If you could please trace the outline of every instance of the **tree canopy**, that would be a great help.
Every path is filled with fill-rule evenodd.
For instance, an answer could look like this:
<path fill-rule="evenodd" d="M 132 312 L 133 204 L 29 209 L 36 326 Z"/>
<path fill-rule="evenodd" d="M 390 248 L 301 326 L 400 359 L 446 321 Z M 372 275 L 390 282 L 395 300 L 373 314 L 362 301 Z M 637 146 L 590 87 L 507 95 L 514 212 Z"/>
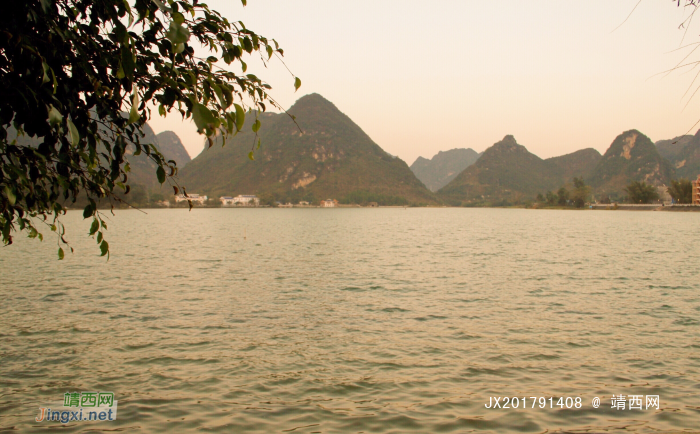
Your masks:
<path fill-rule="evenodd" d="M 574 205 L 578 208 L 583 208 L 585 204 L 589 200 L 591 193 L 590 187 L 586 185 L 582 177 L 580 178 L 574 177 L 573 179 L 574 189 L 572 193 L 572 198 Z"/>
<path fill-rule="evenodd" d="M 690 181 L 686 179 L 682 179 L 678 180 L 672 180 L 667 190 L 669 194 L 674 200 L 677 203 L 684 204 L 688 204 L 692 203 L 692 185 Z"/>
<path fill-rule="evenodd" d="M 12 244 L 13 231 L 26 231 L 31 238 L 43 238 L 36 226 L 42 223 L 58 234 L 59 258 L 64 257 L 65 229 L 57 218 L 66 211 L 66 205 L 83 194 L 89 201 L 82 215 L 93 220 L 89 235 L 95 236 L 103 256 L 109 254 L 109 246 L 102 236 L 106 226 L 97 205 L 101 199 L 122 200 L 116 193 L 129 194 L 129 165 L 125 157 L 128 147 L 156 163 L 157 180 L 172 184 L 175 193 L 183 191 L 172 177 L 177 173 L 176 161 L 166 161 L 154 145 L 141 145 L 141 128 L 150 117 L 152 105 L 162 117 L 172 112 L 193 120 L 199 132 L 208 138 L 211 147 L 213 135 L 235 135 L 243 126 L 247 110 L 266 111 L 266 104 L 281 109 L 268 93 L 270 86 L 253 74 L 247 73 L 246 55 L 257 54 L 265 62 L 284 53 L 276 41 L 257 34 L 239 21 L 233 22 L 196 0 L 27 0 L 5 3 L 0 19 L 0 160 L 0 228 L 3 244 Z M 260 143 L 257 134 L 261 123 L 257 120 L 251 125 L 256 136 L 249 157 Z M 202 46 L 209 56 L 198 57 L 195 46 Z M 30 137 L 37 145 L 26 144 L 22 137 Z M 297 89 L 302 83 L 295 76 L 294 85 Z M 234 66 L 240 69 L 240 73 L 230 70 Z"/>
<path fill-rule="evenodd" d="M 634 181 L 626 187 L 625 191 L 628 195 L 629 202 L 636 204 L 646 204 L 658 199 L 659 197 L 657 190 L 653 185 L 644 182 Z"/>

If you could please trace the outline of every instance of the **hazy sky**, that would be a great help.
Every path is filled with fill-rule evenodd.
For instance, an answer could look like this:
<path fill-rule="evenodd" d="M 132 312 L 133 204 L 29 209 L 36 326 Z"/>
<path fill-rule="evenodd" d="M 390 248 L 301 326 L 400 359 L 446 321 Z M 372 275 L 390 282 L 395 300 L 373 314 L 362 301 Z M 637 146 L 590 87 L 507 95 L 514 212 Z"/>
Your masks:
<path fill-rule="evenodd" d="M 251 57 L 248 69 L 272 85 L 272 95 L 287 109 L 302 95 L 319 92 L 353 120 L 382 148 L 410 164 L 419 156 L 430 158 L 440 150 L 470 147 L 480 152 L 509 134 L 541 158 L 563 155 L 589 146 L 604 152 L 618 133 L 637 128 L 654 141 L 684 134 L 700 119 L 700 93 L 686 106 L 690 95 L 683 96 L 700 68 L 676 71 L 667 76 L 657 74 L 673 67 L 697 45 L 678 50 L 683 45 L 700 42 L 700 26 L 692 25 L 686 35 L 677 28 L 690 12 L 670 1 L 642 0 L 630 18 L 624 22 L 639 0 L 587 0 L 583 2 L 546 0 L 462 1 L 421 1 L 249 0 L 245 9 L 238 0 L 209 0 L 208 4 L 231 20 L 242 20 L 249 29 L 278 40 L 285 51 L 285 63 L 302 81 L 302 87 L 294 93 L 293 78 L 280 62 L 273 61 L 267 69 Z M 192 158 L 201 151 L 203 140 L 192 123 L 173 114 L 164 120 L 156 117 L 150 122 L 156 132 L 172 129 L 180 136 Z M 700 59 L 700 49 L 690 59 Z"/>

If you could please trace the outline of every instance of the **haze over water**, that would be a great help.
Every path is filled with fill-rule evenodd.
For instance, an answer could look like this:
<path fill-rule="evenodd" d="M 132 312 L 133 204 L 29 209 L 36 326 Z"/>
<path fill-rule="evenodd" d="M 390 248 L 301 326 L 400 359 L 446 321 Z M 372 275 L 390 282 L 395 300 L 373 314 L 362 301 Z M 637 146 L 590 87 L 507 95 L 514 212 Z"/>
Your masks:
<path fill-rule="evenodd" d="M 110 261 L 98 257 L 97 244 L 85 236 L 90 226 L 77 211 L 63 217 L 76 253 L 57 262 L 55 240 L 46 232 L 43 244 L 18 236 L 13 246 L 0 249 L 0 297 L 0 430 L 43 431 L 54 423 L 34 423 L 40 405 L 61 399 L 67 391 L 113 391 L 119 403 L 118 419 L 112 423 L 70 423 L 62 432 L 113 430 L 140 432 L 350 433 L 579 432 L 698 432 L 700 424 L 700 279 L 700 240 L 696 213 L 513 210 L 509 209 L 220 209 L 120 211 L 109 222 Z M 486 409 L 491 397 L 582 397 L 582 409 Z M 612 395 L 660 395 L 660 410 L 614 410 L 609 402 Z M 597 410 L 590 403 L 597 395 L 603 402 Z"/>

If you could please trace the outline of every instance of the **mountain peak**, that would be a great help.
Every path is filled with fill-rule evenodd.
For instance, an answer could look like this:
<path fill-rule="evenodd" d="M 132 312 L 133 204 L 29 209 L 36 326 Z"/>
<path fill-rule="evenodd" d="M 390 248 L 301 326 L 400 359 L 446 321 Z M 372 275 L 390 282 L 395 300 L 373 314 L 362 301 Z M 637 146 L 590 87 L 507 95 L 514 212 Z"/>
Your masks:
<path fill-rule="evenodd" d="M 319 129 L 318 120 L 323 124 L 327 124 L 344 125 L 349 128 L 355 130 L 353 134 L 366 136 L 364 132 L 346 115 L 342 112 L 331 102 L 319 94 L 315 93 L 303 96 L 296 101 L 288 111 L 289 114 L 295 116 L 297 125 L 306 133 Z M 295 126 L 290 122 L 286 122 L 289 127 Z"/>
<path fill-rule="evenodd" d="M 467 167 L 471 165 L 479 158 L 479 154 L 471 148 L 466 149 L 462 148 L 457 148 L 446 151 L 440 151 L 429 160 L 419 156 L 414 163 L 410 167 L 413 172 L 424 185 L 432 191 L 436 191 L 448 183 Z"/>
<path fill-rule="evenodd" d="M 506 135 L 502 140 L 496 143 L 486 150 L 485 152 L 514 152 L 529 153 L 525 147 L 517 143 L 517 142 L 513 135 Z"/>
<path fill-rule="evenodd" d="M 513 135 L 508 135 L 484 151 L 475 164 L 467 168 L 438 192 L 448 203 L 460 205 L 471 204 L 495 204 L 507 201 L 517 202 L 555 188 L 559 185 L 559 175 L 553 171 L 551 165 L 530 152 L 523 146 L 517 143 Z"/>
<path fill-rule="evenodd" d="M 655 145 L 648 137 L 636 129 L 632 129 L 624 132 L 616 137 L 591 174 L 591 186 L 595 188 L 598 193 L 622 196 L 624 188 L 631 181 L 640 181 L 659 186 L 668 184 L 669 180 L 673 178 L 674 172 L 672 166 L 659 154 Z"/>
<path fill-rule="evenodd" d="M 317 93 L 310 93 L 312 94 L 308 94 L 304 95 L 297 100 L 297 102 L 309 100 L 313 101 L 313 100 L 326 102 L 330 102 L 330 101 L 326 99 L 321 95 Z"/>
<path fill-rule="evenodd" d="M 669 140 L 661 140 L 656 143 L 659 154 L 672 164 L 675 168 L 676 175 L 680 178 L 695 179 L 700 170 L 700 129 L 694 136 L 686 135 Z"/>
<path fill-rule="evenodd" d="M 248 159 L 247 154 L 254 137 L 252 129 L 246 128 L 234 137 L 228 138 L 225 147 L 216 146 L 200 154 L 180 172 L 181 182 L 187 185 L 189 191 L 216 197 L 220 195 L 253 194 L 266 195 L 282 202 L 313 201 L 328 198 L 334 198 L 346 203 L 377 202 L 381 204 L 437 203 L 432 195 L 413 174 L 405 162 L 386 153 L 364 133 L 362 129 L 332 103 L 318 94 L 309 94 L 302 97 L 287 111 L 296 117 L 294 121 L 285 114 L 276 114 L 265 120 L 259 134 L 262 146 L 254 152 L 255 160 Z"/>
<path fill-rule="evenodd" d="M 178 167 L 181 168 L 191 161 L 191 157 L 185 148 L 180 139 L 174 131 L 163 131 L 156 136 L 160 146 L 160 150 L 166 158 L 176 161 Z"/>
<path fill-rule="evenodd" d="M 618 136 L 620 136 L 637 135 L 644 135 L 639 130 L 635 129 L 633 129 L 625 131 Z"/>
<path fill-rule="evenodd" d="M 332 109 L 336 111 L 340 111 L 333 103 L 326 99 L 318 93 L 311 93 L 303 96 L 296 101 L 289 110 L 307 110 L 311 108 L 321 108 Z"/>
<path fill-rule="evenodd" d="M 605 154 L 605 157 L 619 156 L 629 160 L 634 156 L 640 152 L 650 152 L 651 148 L 656 149 L 650 139 L 638 130 L 632 129 L 619 134 L 615 139 Z"/>

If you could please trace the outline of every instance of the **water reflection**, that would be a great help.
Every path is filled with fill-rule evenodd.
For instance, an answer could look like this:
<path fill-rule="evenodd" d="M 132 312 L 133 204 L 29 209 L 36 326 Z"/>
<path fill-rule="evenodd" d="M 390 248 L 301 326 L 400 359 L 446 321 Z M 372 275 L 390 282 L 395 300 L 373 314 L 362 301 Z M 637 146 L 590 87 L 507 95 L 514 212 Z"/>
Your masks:
<path fill-rule="evenodd" d="M 401 432 L 686 431 L 696 429 L 700 414 L 698 332 L 700 304 L 697 269 L 700 237 L 690 230 L 697 218 L 693 213 L 589 212 L 464 209 L 212 209 L 208 210 L 152 210 L 145 216 L 131 211 L 117 212 L 107 234 L 112 253 L 109 263 L 99 256 L 94 241 L 84 236 L 89 227 L 77 212 L 65 217 L 68 233 L 77 252 L 59 263 L 49 236 L 43 244 L 23 239 L 0 251 L 3 305 L 0 316 L 0 429 L 41 430 L 48 425 L 32 423 L 40 403 L 61 399 L 65 391 L 111 390 L 119 401 L 119 420 L 106 424 L 68 424 L 67 432 L 112 429 L 151 432 Z M 582 397 L 582 409 L 486 409 L 491 397 Z M 609 403 L 611 395 L 660 395 L 660 411 L 614 410 Z M 590 405 L 595 396 L 606 398 L 597 410 Z"/>

